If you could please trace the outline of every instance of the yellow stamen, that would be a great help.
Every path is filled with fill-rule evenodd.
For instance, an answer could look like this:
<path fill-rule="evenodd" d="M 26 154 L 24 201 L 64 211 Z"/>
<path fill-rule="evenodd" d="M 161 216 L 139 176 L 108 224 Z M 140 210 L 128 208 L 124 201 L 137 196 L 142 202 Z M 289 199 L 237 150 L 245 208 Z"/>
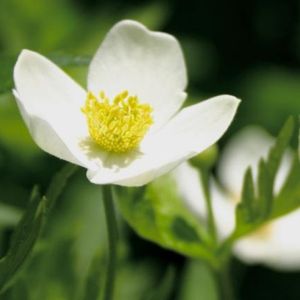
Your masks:
<path fill-rule="evenodd" d="M 103 91 L 99 92 L 99 98 L 95 97 L 91 92 L 88 92 L 85 105 L 82 109 L 83 113 L 86 115 L 89 132 L 92 139 L 102 148 L 108 152 L 123 153 L 132 150 L 138 146 L 148 130 L 153 123 L 151 106 L 147 104 L 140 104 L 138 97 L 129 95 L 128 91 L 124 91 L 114 97 L 112 103 Z"/>

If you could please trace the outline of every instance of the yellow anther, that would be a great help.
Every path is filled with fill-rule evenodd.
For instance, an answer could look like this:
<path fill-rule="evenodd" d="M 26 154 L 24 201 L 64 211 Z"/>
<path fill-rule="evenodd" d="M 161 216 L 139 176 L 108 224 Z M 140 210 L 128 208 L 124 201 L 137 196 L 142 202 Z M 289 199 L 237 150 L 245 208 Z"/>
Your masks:
<path fill-rule="evenodd" d="M 126 99 L 128 95 L 128 91 L 126 90 L 122 92 L 121 95 L 122 99 Z"/>
<path fill-rule="evenodd" d="M 89 132 L 92 139 L 102 148 L 108 152 L 121 153 L 127 152 L 137 147 L 153 123 L 152 115 L 152 107 L 147 104 L 140 104 L 137 96 L 130 96 L 128 91 L 124 91 L 115 96 L 112 102 L 109 100 L 103 91 L 100 91 L 98 100 L 91 92 L 88 91 L 85 105 L 82 109 L 82 112 L 86 115 Z"/>
<path fill-rule="evenodd" d="M 99 94 L 100 98 L 104 100 L 106 97 L 105 93 L 103 92 L 105 91 L 100 91 L 100 92 Z M 90 92 L 89 92 L 87 93 L 92 93 Z"/>

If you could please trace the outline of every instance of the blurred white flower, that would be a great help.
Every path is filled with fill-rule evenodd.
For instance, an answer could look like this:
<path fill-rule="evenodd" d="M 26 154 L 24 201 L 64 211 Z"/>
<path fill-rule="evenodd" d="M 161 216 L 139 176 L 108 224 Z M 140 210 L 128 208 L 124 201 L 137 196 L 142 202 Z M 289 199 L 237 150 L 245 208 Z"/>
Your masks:
<path fill-rule="evenodd" d="M 134 21 L 121 21 L 110 30 L 91 62 L 88 73 L 87 90 L 83 89 L 56 66 L 43 56 L 28 50 L 22 50 L 14 69 L 15 96 L 25 122 L 35 142 L 45 151 L 55 156 L 88 169 L 87 175 L 90 181 L 97 184 L 106 184 L 110 183 L 127 186 L 137 186 L 142 185 L 167 172 L 182 162 L 204 150 L 218 140 L 229 126 L 236 112 L 239 100 L 229 95 L 219 96 L 184 109 L 178 112 L 186 97 L 185 91 L 187 78 L 183 55 L 179 44 L 173 36 L 163 33 L 150 31 L 142 25 Z"/>
<path fill-rule="evenodd" d="M 218 185 L 214 179 L 211 179 L 210 184 L 212 196 L 212 203 L 214 211 L 217 228 L 221 239 L 223 239 L 233 231 L 235 224 L 235 206 L 240 201 L 243 175 L 249 165 L 252 169 L 254 177 L 256 180 L 259 160 L 262 157 L 266 157 L 269 150 L 275 141 L 268 133 L 257 127 L 251 126 L 242 130 L 228 142 L 220 158 L 217 173 L 223 188 Z M 275 220 L 263 226 L 254 232 L 237 241 L 233 249 L 236 256 L 248 263 L 261 263 L 274 268 L 285 270 L 300 269 L 300 238 L 298 233 L 300 226 L 300 209 Z M 199 173 L 196 169 L 187 163 L 183 163 L 177 168 L 172 173 L 178 185 L 181 195 L 192 212 L 199 216 L 204 221 L 206 217 L 206 209 L 204 196 Z M 275 180 L 274 193 L 278 193 L 283 185 L 291 166 L 292 159 L 292 155 L 288 150 L 284 156 Z"/>

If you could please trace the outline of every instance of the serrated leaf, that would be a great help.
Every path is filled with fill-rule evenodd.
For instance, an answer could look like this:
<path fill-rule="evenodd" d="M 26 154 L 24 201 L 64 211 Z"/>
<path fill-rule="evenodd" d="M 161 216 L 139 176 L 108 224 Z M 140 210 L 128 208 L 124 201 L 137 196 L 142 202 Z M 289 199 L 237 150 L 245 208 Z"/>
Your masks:
<path fill-rule="evenodd" d="M 250 223 L 254 220 L 255 216 L 254 207 L 255 194 L 254 187 L 252 172 L 250 168 L 248 168 L 244 176 L 243 186 L 242 191 L 242 201 L 237 205 L 236 210 L 236 221 L 237 227 L 242 227 L 243 225 L 241 224 L 246 224 Z"/>
<path fill-rule="evenodd" d="M 285 123 L 283 127 L 280 131 L 278 137 L 277 137 L 275 145 L 270 149 L 267 160 L 267 167 L 269 172 L 270 180 L 271 183 L 274 184 L 275 177 L 279 167 L 281 160 L 286 149 L 291 139 L 293 133 L 294 127 L 294 118 L 290 117 Z"/>
<path fill-rule="evenodd" d="M 34 188 L 30 199 L 29 206 L 26 212 L 17 227 L 13 235 L 10 248 L 6 256 L 0 260 L 0 290 L 1 292 L 9 285 L 16 274 L 27 258 L 30 254 L 34 245 L 37 240 L 44 220 L 45 206 L 45 198 L 41 198 L 40 194 L 37 188 Z"/>
<path fill-rule="evenodd" d="M 269 215 L 271 211 L 272 207 L 272 200 L 273 194 L 272 196 L 273 186 L 272 179 L 271 179 L 267 168 L 267 164 L 262 158 L 259 163 L 258 174 L 258 197 L 257 202 L 258 200 L 257 207 L 258 215 L 261 220 L 265 220 Z"/>
<path fill-rule="evenodd" d="M 248 169 L 245 175 L 241 203 L 237 206 L 236 213 L 236 227 L 234 232 L 229 239 L 235 239 L 256 229 L 263 224 L 280 215 L 282 215 L 300 206 L 299 193 L 300 181 L 299 159 L 297 155 L 285 185 L 279 195 L 274 197 L 273 193 L 276 175 L 293 133 L 294 125 L 294 120 L 291 116 L 286 122 L 280 132 L 273 147 L 270 150 L 266 160 L 261 159 L 258 168 L 258 176 L 256 184 L 254 186 L 252 175 Z"/>
<path fill-rule="evenodd" d="M 117 195 L 118 205 L 123 216 L 130 225 L 140 236 L 158 244 L 161 246 L 191 257 L 204 258 L 212 260 L 212 255 L 210 250 L 205 246 L 209 240 L 203 228 L 198 220 L 192 215 L 189 212 L 184 205 L 176 189 L 173 179 L 169 174 L 154 181 L 145 187 L 139 188 L 129 188 L 125 189 L 119 187 L 115 190 Z"/>
<path fill-rule="evenodd" d="M 288 213 L 300 207 L 300 164 L 298 155 L 296 152 L 291 169 L 284 185 L 279 194 L 275 197 L 274 202 L 274 206 L 272 212 L 272 218 L 278 217 Z"/>

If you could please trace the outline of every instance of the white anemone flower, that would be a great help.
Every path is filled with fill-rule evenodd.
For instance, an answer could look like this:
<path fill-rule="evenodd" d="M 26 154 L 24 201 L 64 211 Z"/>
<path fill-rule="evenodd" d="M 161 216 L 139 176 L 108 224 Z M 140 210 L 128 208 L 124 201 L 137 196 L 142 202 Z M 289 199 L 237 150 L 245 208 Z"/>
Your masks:
<path fill-rule="evenodd" d="M 187 75 L 182 51 L 177 40 L 169 34 L 151 31 L 138 22 L 126 20 L 118 23 L 109 31 L 89 66 L 86 90 L 80 86 L 49 60 L 37 53 L 27 50 L 22 51 L 14 68 L 15 96 L 23 118 L 36 144 L 45 151 L 59 158 L 86 168 L 88 180 L 96 184 L 114 184 L 126 186 L 140 186 L 169 171 L 176 166 L 207 148 L 218 140 L 228 128 L 236 112 L 239 102 L 237 98 L 227 95 L 218 96 L 179 111 L 186 97 Z"/>
<path fill-rule="evenodd" d="M 249 126 L 238 133 L 226 146 L 220 158 L 217 173 L 223 188 L 221 188 L 213 178 L 210 183 L 212 202 L 218 232 L 221 239 L 227 237 L 233 230 L 235 226 L 235 210 L 236 204 L 240 201 L 243 177 L 243 175 L 248 167 L 251 167 L 255 180 L 257 180 L 258 165 L 260 158 L 266 157 L 270 147 L 274 144 L 275 139 L 258 127 L 253 126 Z M 268 223 L 262 226 L 257 230 L 242 238 L 235 243 L 233 250 L 236 256 L 246 262 L 251 264 L 260 263 L 279 270 L 287 270 L 300 269 L 300 238 L 298 233 L 300 226 L 300 209 Z M 200 176 L 198 170 L 187 163 L 183 163 L 177 168 L 172 173 L 177 183 L 179 192 L 190 210 L 204 221 L 207 215 L 203 190 L 200 181 Z M 278 193 L 283 185 L 291 168 L 292 156 L 291 152 L 287 151 L 284 156 L 277 174 L 274 187 L 274 194 Z"/>

